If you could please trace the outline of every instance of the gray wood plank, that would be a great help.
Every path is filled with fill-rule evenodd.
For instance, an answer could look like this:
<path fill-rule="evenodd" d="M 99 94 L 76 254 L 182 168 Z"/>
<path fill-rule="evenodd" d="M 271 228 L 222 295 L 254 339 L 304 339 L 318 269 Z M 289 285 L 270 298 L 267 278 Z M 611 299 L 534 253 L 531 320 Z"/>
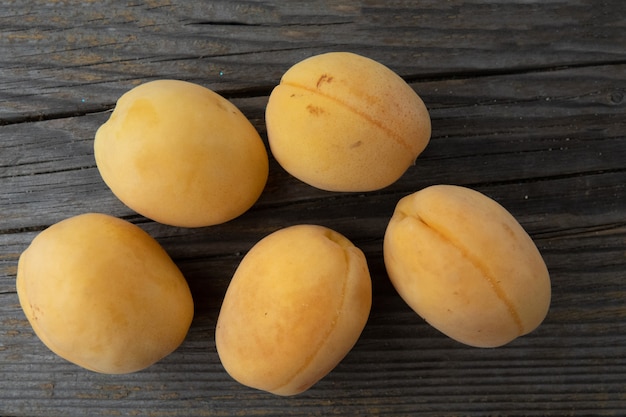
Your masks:
<path fill-rule="evenodd" d="M 199 82 L 224 93 L 237 93 L 271 89 L 290 65 L 310 55 L 331 50 L 348 50 L 376 58 L 406 77 L 448 77 L 459 74 L 546 69 L 563 66 L 624 62 L 624 17 L 626 6 L 618 0 L 599 3 L 590 1 L 578 2 L 546 1 L 540 5 L 523 1 L 499 2 L 431 1 L 415 4 L 409 1 L 349 3 L 343 7 L 325 2 L 215 2 L 199 5 L 194 2 L 151 2 L 129 5 L 108 0 L 77 7 L 41 1 L 8 4 L 0 13 L 3 41 L 0 45 L 0 86 L 1 102 L 0 123 L 14 122 L 25 118 L 58 117 L 73 113 L 79 114 L 110 107 L 121 93 L 137 83 L 156 78 L 176 78 Z"/>
<path fill-rule="evenodd" d="M 4 2 L 0 10 L 0 375 L 0 416 L 228 416 L 232 415 L 457 416 L 556 416 L 623 415 L 626 405 L 626 161 L 626 31 L 626 3 L 619 1 L 420 1 L 305 2 L 235 1 L 191 2 L 156 0 L 136 3 L 104 2 Z M 156 78 L 187 79 L 214 89 L 240 107 L 265 139 L 264 110 L 269 92 L 289 66 L 310 55 L 332 50 L 349 50 L 375 58 L 399 72 L 424 99 L 433 119 L 433 141 L 397 184 L 373 193 L 330 193 L 314 189 L 287 175 L 272 158 L 267 190 L 248 213 L 224 225 L 197 229 L 173 228 L 149 221 L 119 203 L 100 179 L 93 157 L 93 135 L 121 94 L 139 83 Z M 16 260 L 35 235 L 53 222 L 88 211 L 107 212 L 140 225 L 166 248 L 188 279 L 196 302 L 196 315 L 188 337 L 176 352 L 143 372 L 110 377 L 85 371 L 53 355 L 35 336 L 19 307 L 15 289 Z M 373 311 L 361 339 L 341 364 L 311 390 L 292 398 L 280 398 L 243 387 L 229 378 L 218 361 L 213 336 L 220 303 L 234 269 L 248 249 L 263 236 L 281 227 L 303 222 L 323 224 L 343 233 L 366 252 L 374 284 Z M 465 185 L 486 193 L 510 210 L 535 240 L 552 274 L 553 300 L 547 320 L 534 332 L 498 349 L 474 349 L 455 343 L 426 324 L 402 302 L 387 278 L 381 254 L 383 232 L 399 197 L 438 182 Z"/>

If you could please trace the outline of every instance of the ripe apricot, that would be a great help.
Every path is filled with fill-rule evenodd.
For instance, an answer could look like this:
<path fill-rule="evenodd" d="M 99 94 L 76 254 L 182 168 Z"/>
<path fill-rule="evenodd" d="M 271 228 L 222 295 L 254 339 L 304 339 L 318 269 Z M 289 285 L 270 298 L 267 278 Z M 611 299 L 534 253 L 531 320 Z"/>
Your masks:
<path fill-rule="evenodd" d="M 64 220 L 48 228 L 35 237 L 19 258 L 16 285 L 21 306 L 35 333 L 48 348 L 66 360 L 93 371 L 114 374 L 134 372 L 146 368 L 172 352 L 181 344 L 186 335 L 193 317 L 194 308 L 190 290 L 181 272 L 160 245 L 139 227 L 123 220 L 103 214 L 87 213 Z"/>
<path fill-rule="evenodd" d="M 197 84 L 176 80 L 158 80 L 140 85 L 122 95 L 108 121 L 97 130 L 94 145 L 95 159 L 102 178 L 116 196 L 130 208 L 147 217 L 165 224 L 186 227 L 210 226 L 228 221 L 242 214 L 254 204 L 263 190 L 268 176 L 268 158 L 266 149 L 258 133 L 246 117 L 229 101 L 212 91 Z"/>
<path fill-rule="evenodd" d="M 332 52 L 308 58 L 294 65 L 283 76 L 280 83 L 271 93 L 266 110 L 266 121 L 269 144 L 274 157 L 286 171 L 302 181 L 318 188 L 331 191 L 370 191 L 386 187 L 400 178 L 426 146 L 430 138 L 431 126 L 429 114 L 421 98 L 402 78 L 385 66 L 369 58 L 346 52 Z"/>
<path fill-rule="evenodd" d="M 465 187 L 436 184 L 399 200 L 384 237 L 384 260 L 390 279 L 400 295 L 414 310 L 430 324 L 455 340 L 472 346 L 493 347 L 503 345 L 535 329 L 544 319 L 549 309 L 551 294 L 550 278 L 542 257 L 534 243 L 518 222 L 504 207 L 485 195 Z"/>
<path fill-rule="evenodd" d="M 363 253 L 342 235 L 325 227 L 313 225 L 296 225 L 274 232 L 260 241 L 247 253 L 237 269 L 227 290 L 218 318 L 216 330 L 216 345 L 221 362 L 228 373 L 242 384 L 279 395 L 294 395 L 306 390 L 331 371 L 345 356 L 357 341 L 366 323 L 371 307 L 371 282 L 367 263 Z"/>

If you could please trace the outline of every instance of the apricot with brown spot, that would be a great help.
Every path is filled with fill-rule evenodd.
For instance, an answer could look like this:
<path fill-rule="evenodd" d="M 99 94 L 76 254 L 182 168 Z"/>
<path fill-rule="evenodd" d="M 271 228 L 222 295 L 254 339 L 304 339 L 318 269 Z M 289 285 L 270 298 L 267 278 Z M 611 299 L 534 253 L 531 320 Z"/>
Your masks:
<path fill-rule="evenodd" d="M 399 179 L 428 144 L 431 132 L 430 116 L 422 100 L 410 86 L 389 68 L 369 58 L 346 52 L 333 52 L 312 57 L 296 64 L 284 74 L 279 85 L 271 93 L 266 110 L 266 122 L 269 142 L 273 155 L 285 170 L 302 181 L 318 188 L 331 191 L 371 191 L 386 187 Z"/>

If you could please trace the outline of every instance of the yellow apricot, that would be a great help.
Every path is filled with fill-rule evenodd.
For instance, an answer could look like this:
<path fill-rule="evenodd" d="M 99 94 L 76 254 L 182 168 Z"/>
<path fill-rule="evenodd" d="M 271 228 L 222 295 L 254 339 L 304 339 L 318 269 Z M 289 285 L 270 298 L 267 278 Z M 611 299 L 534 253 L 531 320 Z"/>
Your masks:
<path fill-rule="evenodd" d="M 175 350 L 184 340 L 193 317 L 194 309 L 191 293 L 181 272 L 160 245 L 139 227 L 118 218 L 98 213 L 87 213 L 64 220 L 51 226 L 37 235 L 19 258 L 16 285 L 21 306 L 35 333 L 48 348 L 61 357 L 82 367 L 96 372 L 114 374 L 135 372 L 151 365 Z"/>
<path fill-rule="evenodd" d="M 465 187 L 437 184 L 400 199 L 388 225 L 384 239 L 384 260 L 390 279 L 400 295 L 412 309 L 439 331 L 464 344 L 479 347 L 494 347 L 503 345 L 539 326 L 548 312 L 551 296 L 550 278 L 545 264 L 536 246 L 524 229 L 504 207 L 483 194 Z"/>
<path fill-rule="evenodd" d="M 140 85 L 121 96 L 109 120 L 100 127 L 95 136 L 94 149 L 97 166 L 104 181 L 118 198 L 136 212 L 164 224 L 187 227 L 210 226 L 228 221 L 242 214 L 254 204 L 262 192 L 268 177 L 268 155 L 260 136 L 246 117 L 229 101 L 208 89 L 192 83 L 175 80 L 159 80 Z"/>
<path fill-rule="evenodd" d="M 422 100 L 406 82 L 390 69 L 371 59 L 348 52 L 332 52 L 308 58 L 294 65 L 283 76 L 280 83 L 271 93 L 266 110 L 266 122 L 269 144 L 274 157 L 287 172 L 309 185 L 329 191 L 370 191 L 386 187 L 399 179 L 428 144 L 431 132 L 430 116 Z"/>
<path fill-rule="evenodd" d="M 325 227 L 313 225 L 296 225 L 276 231 L 258 242 L 246 255 L 238 267 L 227 290 L 219 315 L 216 328 L 216 346 L 221 361 L 226 371 L 236 380 L 242 384 L 279 395 L 295 395 L 308 389 L 332 370 L 348 353 L 359 338 L 368 318 L 371 306 L 371 281 L 366 260 L 362 252 L 342 235 Z"/>

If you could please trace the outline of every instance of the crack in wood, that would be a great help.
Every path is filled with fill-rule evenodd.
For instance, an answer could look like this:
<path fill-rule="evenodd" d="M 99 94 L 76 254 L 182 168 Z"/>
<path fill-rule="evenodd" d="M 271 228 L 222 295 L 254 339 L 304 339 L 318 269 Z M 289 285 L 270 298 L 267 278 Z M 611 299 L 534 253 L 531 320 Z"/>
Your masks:
<path fill-rule="evenodd" d="M 446 81 L 469 79 L 497 76 L 513 76 L 536 73 L 561 71 L 571 69 L 590 68 L 597 67 L 626 65 L 626 59 L 617 59 L 615 60 L 587 61 L 583 62 L 578 61 L 574 62 L 557 64 L 530 66 L 524 66 L 505 68 L 495 68 L 479 69 L 460 71 L 454 71 L 434 73 L 405 74 L 401 77 L 408 83 L 420 83 Z"/>
<path fill-rule="evenodd" d="M 96 109 L 82 110 L 60 111 L 47 113 L 31 114 L 27 114 L 16 116 L 12 116 L 4 118 L 0 118 L 0 126 L 14 125 L 19 124 L 40 122 L 61 119 L 85 116 L 93 114 L 97 114 L 111 111 L 116 105 L 104 104 Z"/>
<path fill-rule="evenodd" d="M 626 172 L 626 168 L 614 168 L 616 169 L 611 169 L 587 171 L 583 171 L 564 174 L 546 176 L 519 178 L 509 180 L 491 181 L 478 182 L 466 184 L 465 185 L 469 187 L 487 187 L 507 185 L 533 183 L 545 181 L 549 181 L 582 177 L 620 173 Z"/>

